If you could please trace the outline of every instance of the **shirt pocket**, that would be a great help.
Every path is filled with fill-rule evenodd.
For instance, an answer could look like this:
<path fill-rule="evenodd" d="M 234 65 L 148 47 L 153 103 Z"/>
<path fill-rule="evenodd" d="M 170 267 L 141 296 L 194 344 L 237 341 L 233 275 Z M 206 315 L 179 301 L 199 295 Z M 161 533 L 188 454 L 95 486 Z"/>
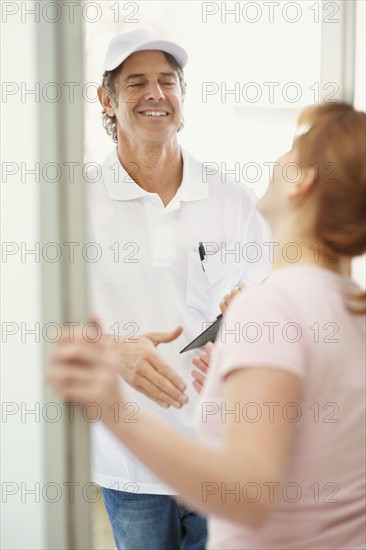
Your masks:
<path fill-rule="evenodd" d="M 235 262 L 235 258 L 226 258 L 224 262 L 221 259 L 221 250 L 211 255 L 207 255 L 202 263 L 198 252 L 190 250 L 188 252 L 188 269 L 186 299 L 187 304 L 197 309 L 205 311 L 215 316 L 220 313 L 219 303 L 227 292 L 232 290 L 240 282 L 244 264 Z"/>

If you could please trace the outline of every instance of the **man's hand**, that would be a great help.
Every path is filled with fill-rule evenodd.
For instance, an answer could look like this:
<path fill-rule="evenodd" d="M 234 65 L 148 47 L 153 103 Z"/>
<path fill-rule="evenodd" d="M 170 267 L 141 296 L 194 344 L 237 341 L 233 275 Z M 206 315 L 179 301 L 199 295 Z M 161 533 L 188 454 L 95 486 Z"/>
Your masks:
<path fill-rule="evenodd" d="M 239 286 L 235 287 L 230 293 L 226 294 L 219 304 L 222 314 L 225 314 L 227 311 L 234 298 L 241 292 L 248 288 L 248 287 L 249 286 L 244 283 L 240 283 Z"/>
<path fill-rule="evenodd" d="M 171 331 L 165 332 L 152 332 L 139 336 L 138 342 L 121 342 L 118 344 L 121 364 L 120 373 L 124 380 L 135 389 L 148 397 L 166 409 L 171 405 L 177 408 L 181 408 L 189 399 L 184 393 L 186 386 L 183 380 L 158 352 L 156 348 L 159 344 L 172 342 L 181 335 L 183 328 L 179 327 Z"/>
<path fill-rule="evenodd" d="M 193 386 L 196 392 L 200 394 L 204 385 L 211 358 L 212 352 L 214 347 L 212 342 L 208 342 L 205 346 L 204 351 L 198 356 L 193 358 L 192 361 L 193 365 L 198 368 L 202 372 L 194 371 L 190 371 L 194 379 Z"/>

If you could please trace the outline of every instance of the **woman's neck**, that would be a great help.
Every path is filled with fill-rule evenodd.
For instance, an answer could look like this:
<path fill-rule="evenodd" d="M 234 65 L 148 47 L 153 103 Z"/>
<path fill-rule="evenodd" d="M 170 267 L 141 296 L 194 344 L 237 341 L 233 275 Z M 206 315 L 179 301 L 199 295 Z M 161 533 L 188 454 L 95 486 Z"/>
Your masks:
<path fill-rule="evenodd" d="M 332 248 L 323 243 L 313 235 L 305 234 L 295 230 L 291 231 L 282 230 L 273 232 L 273 242 L 271 248 L 271 254 L 270 261 L 272 265 L 272 272 L 292 265 L 313 265 L 339 274 L 345 276 L 351 276 L 351 259 L 340 255 Z"/>

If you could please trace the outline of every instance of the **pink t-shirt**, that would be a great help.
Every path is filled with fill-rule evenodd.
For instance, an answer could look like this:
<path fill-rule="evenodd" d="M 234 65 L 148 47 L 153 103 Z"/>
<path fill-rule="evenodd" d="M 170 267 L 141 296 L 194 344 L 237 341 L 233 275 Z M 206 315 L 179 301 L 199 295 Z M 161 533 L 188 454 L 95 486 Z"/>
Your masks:
<path fill-rule="evenodd" d="M 301 403 L 287 405 L 281 412 L 288 420 L 297 423 L 288 467 L 280 488 L 280 499 L 272 516 L 259 531 L 213 517 L 209 522 L 209 537 L 208 546 L 209 550 L 322 549 L 365 549 L 365 316 L 351 314 L 345 306 L 344 291 L 361 291 L 351 280 L 317 266 L 297 265 L 276 271 L 260 286 L 248 291 L 237 299 L 223 323 L 206 386 L 197 410 L 198 431 L 205 440 L 216 446 L 221 445 L 225 414 L 223 399 L 223 378 L 228 372 L 244 367 L 266 366 L 291 372 L 304 382 Z M 240 412 L 240 421 L 253 421 L 261 415 L 279 414 L 274 405 L 260 408 L 254 404 L 245 404 Z M 256 488 L 236 487 L 242 498 L 255 499 L 260 495 Z"/>

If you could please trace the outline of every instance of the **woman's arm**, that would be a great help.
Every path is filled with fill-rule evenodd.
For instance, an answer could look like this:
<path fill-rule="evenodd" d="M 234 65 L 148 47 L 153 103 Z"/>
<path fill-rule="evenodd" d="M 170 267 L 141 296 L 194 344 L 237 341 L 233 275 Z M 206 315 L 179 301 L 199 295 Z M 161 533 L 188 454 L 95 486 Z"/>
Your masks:
<path fill-rule="evenodd" d="M 286 403 L 299 401 L 302 383 L 295 376 L 284 371 L 265 368 L 248 368 L 236 370 L 228 375 L 225 381 L 225 397 L 218 410 L 210 404 L 202 404 L 203 421 L 213 410 L 223 429 L 223 440 L 220 448 L 212 448 L 191 440 L 149 414 L 139 411 L 134 415 L 134 422 L 116 421 L 116 401 L 121 412 L 125 404 L 118 388 L 117 361 L 107 348 L 95 354 L 95 345 L 83 341 L 73 344 L 63 344 L 55 356 L 56 368 L 48 375 L 48 379 L 55 384 L 61 397 L 84 403 L 93 401 L 100 405 L 103 413 L 102 419 L 108 427 L 135 456 L 182 497 L 187 503 L 198 511 L 246 524 L 254 528 L 262 525 L 270 513 L 273 506 L 273 484 L 280 484 L 285 469 L 294 425 L 285 421 L 280 412 Z M 254 412 L 257 417 L 260 410 L 262 416 L 255 422 L 250 421 Z M 252 502 L 258 495 L 258 490 L 262 491 L 257 502 Z M 247 403 L 255 403 L 250 410 Z"/>

